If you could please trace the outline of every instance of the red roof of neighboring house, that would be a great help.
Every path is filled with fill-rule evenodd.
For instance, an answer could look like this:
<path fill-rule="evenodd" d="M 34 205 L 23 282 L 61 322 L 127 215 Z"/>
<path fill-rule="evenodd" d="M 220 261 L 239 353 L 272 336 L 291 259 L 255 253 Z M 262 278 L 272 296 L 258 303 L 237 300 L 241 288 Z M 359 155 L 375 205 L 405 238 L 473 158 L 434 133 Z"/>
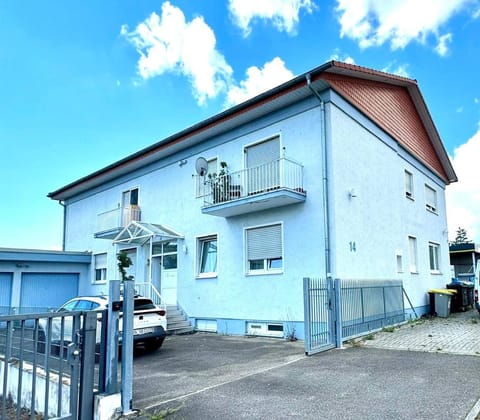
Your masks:
<path fill-rule="evenodd" d="M 66 200 L 76 195 L 170 155 L 190 146 L 222 133 L 312 95 L 310 87 L 320 92 L 329 87 L 333 89 L 383 129 L 403 147 L 422 162 L 447 183 L 457 181 L 456 175 L 417 84 L 415 80 L 358 66 L 335 61 L 331 61 L 255 97 L 177 133 L 140 151 L 48 194 L 50 198 L 57 200 Z"/>

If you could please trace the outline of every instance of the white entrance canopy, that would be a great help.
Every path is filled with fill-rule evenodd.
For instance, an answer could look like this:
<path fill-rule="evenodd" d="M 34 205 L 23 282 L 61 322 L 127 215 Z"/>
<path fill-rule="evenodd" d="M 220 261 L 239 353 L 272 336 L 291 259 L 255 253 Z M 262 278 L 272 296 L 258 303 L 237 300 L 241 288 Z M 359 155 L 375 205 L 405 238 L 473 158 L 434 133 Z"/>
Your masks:
<path fill-rule="evenodd" d="M 183 235 L 180 234 L 169 228 L 162 225 L 136 221 L 131 221 L 126 227 L 122 229 L 118 235 L 113 239 L 113 243 L 120 244 L 131 244 L 131 243 L 143 245 L 150 240 L 155 241 L 160 241 L 176 239 L 183 239 Z"/>

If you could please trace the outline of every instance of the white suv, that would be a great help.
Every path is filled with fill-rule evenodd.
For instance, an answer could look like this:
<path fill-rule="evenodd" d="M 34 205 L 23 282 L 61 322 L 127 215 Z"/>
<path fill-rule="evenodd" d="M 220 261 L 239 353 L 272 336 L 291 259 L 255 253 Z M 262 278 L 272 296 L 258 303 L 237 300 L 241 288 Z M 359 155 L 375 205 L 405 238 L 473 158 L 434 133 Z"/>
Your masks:
<path fill-rule="evenodd" d="M 134 303 L 133 340 L 135 345 L 143 344 L 149 350 L 153 351 L 161 347 L 166 336 L 167 327 L 166 310 L 155 305 L 151 299 L 135 295 Z M 108 297 L 104 296 L 87 296 L 73 298 L 64 303 L 56 312 L 87 311 L 101 311 L 108 308 Z M 71 342 L 72 332 L 73 326 L 71 317 L 65 317 L 63 325 L 63 341 L 62 338 L 62 322 L 60 317 L 58 318 L 52 318 L 51 327 L 51 338 L 52 348 L 58 348 L 61 344 L 65 345 Z M 39 334 L 37 347 L 37 351 L 44 353 L 46 340 L 45 339 L 48 335 L 48 319 L 39 319 Z M 122 311 L 123 301 L 120 301 L 120 317 L 119 324 L 120 338 L 121 340 L 122 322 Z M 100 323 L 101 319 L 99 315 L 99 322 L 97 326 L 97 347 L 99 347 L 101 327 Z"/>

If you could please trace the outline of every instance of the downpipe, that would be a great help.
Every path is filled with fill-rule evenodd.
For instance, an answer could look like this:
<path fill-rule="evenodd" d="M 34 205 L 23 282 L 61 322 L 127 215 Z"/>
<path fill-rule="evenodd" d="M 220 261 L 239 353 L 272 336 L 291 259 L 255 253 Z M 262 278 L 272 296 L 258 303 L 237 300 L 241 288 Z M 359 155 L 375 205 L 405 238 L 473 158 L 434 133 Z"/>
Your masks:
<path fill-rule="evenodd" d="M 330 242 L 329 225 L 330 227 L 329 218 L 328 182 L 327 159 L 326 128 L 325 108 L 323 99 L 321 97 L 311 84 L 311 75 L 307 73 L 306 78 L 307 86 L 318 100 L 320 104 L 321 120 L 321 143 L 323 147 L 322 152 L 322 181 L 324 193 L 323 196 L 324 227 L 325 237 L 325 250 L 326 272 L 326 277 L 331 277 L 331 263 Z"/>

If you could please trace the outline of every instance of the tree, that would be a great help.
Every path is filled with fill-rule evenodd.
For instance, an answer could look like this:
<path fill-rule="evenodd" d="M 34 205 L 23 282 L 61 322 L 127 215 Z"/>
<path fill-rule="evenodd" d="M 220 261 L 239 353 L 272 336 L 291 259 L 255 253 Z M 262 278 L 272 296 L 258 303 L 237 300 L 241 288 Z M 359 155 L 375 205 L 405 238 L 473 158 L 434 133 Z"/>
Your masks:
<path fill-rule="evenodd" d="M 130 258 L 125 251 L 120 251 L 117 255 L 117 259 L 118 263 L 117 264 L 121 277 L 122 283 L 126 280 L 132 280 L 134 276 L 130 275 L 127 275 L 126 269 L 132 265 L 133 264 Z"/>
<path fill-rule="evenodd" d="M 467 232 L 464 228 L 458 227 L 457 231 L 456 232 L 456 236 L 454 242 L 454 244 L 462 244 L 471 242 L 468 238 Z"/>

